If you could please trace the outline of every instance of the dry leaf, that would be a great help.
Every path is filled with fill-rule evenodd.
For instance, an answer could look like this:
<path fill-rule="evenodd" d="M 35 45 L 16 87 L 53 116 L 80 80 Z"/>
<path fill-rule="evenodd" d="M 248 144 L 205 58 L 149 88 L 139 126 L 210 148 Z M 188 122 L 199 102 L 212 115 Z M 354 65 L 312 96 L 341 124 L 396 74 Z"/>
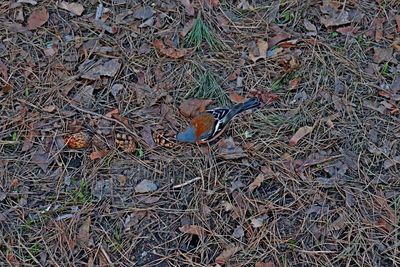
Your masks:
<path fill-rule="evenodd" d="M 103 76 L 114 77 L 117 73 L 119 70 L 121 66 L 121 64 L 118 59 L 112 59 L 103 63 L 102 59 L 98 61 L 94 64 L 96 66 L 92 68 L 91 68 L 83 73 L 81 76 L 81 78 L 92 80 L 96 80 L 101 78 L 99 77 Z M 84 68 L 84 63 L 78 68 Z"/>
<path fill-rule="evenodd" d="M 139 184 L 135 186 L 135 192 L 138 193 L 145 193 L 152 192 L 156 191 L 158 187 L 157 186 L 154 182 L 150 181 L 151 180 L 143 179 Z"/>
<path fill-rule="evenodd" d="M 374 50 L 373 61 L 378 64 L 384 62 L 391 62 L 395 64 L 397 64 L 397 60 L 393 57 L 393 48 L 382 48 L 374 47 Z"/>
<path fill-rule="evenodd" d="M 268 40 L 268 47 L 272 47 L 271 48 L 276 45 L 283 41 L 288 39 L 292 37 L 292 35 L 288 33 L 282 32 L 283 33 L 279 33 Z"/>
<path fill-rule="evenodd" d="M 262 173 L 261 172 L 249 186 L 248 190 L 251 192 L 253 192 L 256 188 L 260 187 L 262 183 L 265 179 L 265 175 Z"/>
<path fill-rule="evenodd" d="M 228 137 L 230 138 L 220 140 L 218 143 L 218 155 L 224 159 L 227 160 L 237 159 L 245 157 L 248 155 L 244 152 L 243 148 L 236 145 L 232 137 Z"/>
<path fill-rule="evenodd" d="M 382 40 L 383 36 L 383 23 L 385 22 L 385 18 L 376 18 L 378 19 L 374 19 L 373 23 L 375 26 L 375 40 L 376 42 L 380 42 Z"/>
<path fill-rule="evenodd" d="M 199 236 L 201 239 L 205 234 L 205 229 L 203 227 L 195 225 L 185 225 L 181 227 L 179 227 L 179 230 L 183 233 L 195 235 Z"/>
<path fill-rule="evenodd" d="M 295 90 L 297 89 L 299 84 L 301 80 L 301 77 L 297 77 L 299 78 L 296 78 L 290 81 L 289 84 L 289 90 Z"/>
<path fill-rule="evenodd" d="M 297 144 L 299 140 L 306 136 L 306 135 L 311 133 L 313 131 L 314 127 L 308 126 L 300 127 L 290 140 L 288 144 L 293 146 Z"/>
<path fill-rule="evenodd" d="M 257 262 L 255 265 L 255 267 L 275 267 L 275 266 L 274 262 L 270 261 L 266 262 Z"/>
<path fill-rule="evenodd" d="M 233 237 L 238 238 L 242 238 L 244 235 L 244 230 L 242 226 L 237 226 L 234 230 L 232 234 Z"/>
<path fill-rule="evenodd" d="M 22 145 L 21 151 L 24 152 L 28 151 L 29 150 L 33 147 L 33 142 L 35 138 L 38 134 L 37 130 L 34 128 L 34 124 L 32 123 L 30 123 L 29 126 L 29 131 L 28 135 L 24 140 L 23 147 Z"/>
<path fill-rule="evenodd" d="M 60 1 L 62 2 L 59 2 L 58 7 L 60 7 L 60 8 L 68 11 L 78 16 L 81 16 L 84 10 L 84 8 L 82 4 L 78 3 L 69 3 L 64 1 Z"/>
<path fill-rule="evenodd" d="M 266 59 L 268 47 L 269 47 L 267 42 L 262 39 L 258 39 L 257 42 L 258 52 L 258 56 L 256 56 L 251 50 L 249 53 L 249 59 L 255 62 L 260 59 Z"/>
<path fill-rule="evenodd" d="M 258 228 L 262 227 L 264 222 L 267 217 L 265 214 L 264 216 L 263 216 L 256 218 L 251 219 L 251 223 L 253 227 L 254 228 Z"/>
<path fill-rule="evenodd" d="M 0 74 L 2 74 L 4 80 L 7 81 L 8 81 L 9 76 L 8 73 L 8 68 L 3 61 L 0 60 Z"/>
<path fill-rule="evenodd" d="M 190 3 L 190 0 L 180 0 L 181 3 L 185 8 L 186 13 L 190 16 L 194 16 L 195 14 L 195 12 L 194 7 L 192 3 Z"/>
<path fill-rule="evenodd" d="M 272 92 L 268 91 L 257 91 L 253 94 L 256 96 L 260 99 L 263 104 L 271 104 L 275 102 L 279 99 L 279 96 L 276 94 Z"/>
<path fill-rule="evenodd" d="M 177 59 L 185 57 L 190 51 L 191 50 L 185 49 L 167 48 L 165 46 L 161 40 L 156 39 L 153 42 L 154 47 L 158 49 L 160 53 L 174 59 Z"/>
<path fill-rule="evenodd" d="M 71 148 L 72 149 L 82 149 L 86 148 L 90 145 L 91 139 L 89 135 L 85 132 L 82 131 L 77 133 L 67 135 L 64 137 L 64 141 L 67 147 Z"/>
<path fill-rule="evenodd" d="M 38 4 L 37 3 L 37 1 L 33 0 L 18 0 L 17 3 L 24 3 L 34 5 Z"/>
<path fill-rule="evenodd" d="M 234 254 L 241 250 L 241 247 L 239 246 L 231 246 L 233 247 L 229 247 L 222 252 L 216 259 L 216 263 L 220 265 L 224 265 Z"/>
<path fill-rule="evenodd" d="M 104 150 L 94 151 L 89 156 L 91 160 L 94 160 L 102 158 L 108 154 L 109 150 L 107 149 L 102 149 Z"/>
<path fill-rule="evenodd" d="M 234 103 L 244 103 L 247 99 L 240 95 L 235 92 L 231 91 L 229 93 L 228 91 L 229 99 Z"/>
<path fill-rule="evenodd" d="M 335 30 L 338 32 L 344 35 L 349 36 L 353 36 L 358 32 L 359 28 L 360 27 L 349 26 L 345 26 L 347 27 L 341 27 Z"/>
<path fill-rule="evenodd" d="M 179 109 L 180 113 L 184 116 L 188 118 L 192 118 L 201 113 L 206 111 L 207 106 L 214 102 L 212 101 L 214 100 L 206 99 L 187 99 L 180 104 Z"/>
<path fill-rule="evenodd" d="M 37 165 L 45 172 L 47 172 L 47 169 L 50 164 L 54 159 L 53 157 L 49 157 L 51 156 L 40 146 L 36 152 L 32 155 L 31 161 Z"/>
<path fill-rule="evenodd" d="M 89 216 L 79 229 L 79 231 L 77 237 L 78 242 L 80 242 L 84 244 L 88 244 L 90 237 L 90 232 L 91 220 Z"/>
<path fill-rule="evenodd" d="M 317 29 L 315 25 L 308 20 L 306 19 L 304 19 L 304 25 L 307 31 L 308 31 L 310 32 L 306 35 L 310 35 L 313 36 L 317 35 Z"/>
<path fill-rule="evenodd" d="M 34 30 L 45 24 L 47 22 L 49 18 L 49 14 L 47 9 L 43 7 L 38 9 L 33 10 L 29 17 L 27 22 L 28 24 L 28 29 L 30 30 Z"/>
<path fill-rule="evenodd" d="M 54 105 L 50 105 L 45 107 L 44 106 L 43 111 L 50 113 L 54 112 L 56 110 L 56 106 Z"/>
<path fill-rule="evenodd" d="M 152 7 L 148 6 L 145 6 L 140 8 L 134 12 L 133 17 L 137 19 L 146 20 L 150 18 L 156 13 Z"/>
<path fill-rule="evenodd" d="M 395 18 L 395 19 L 397 26 L 397 32 L 400 33 L 400 15 L 396 15 Z"/>

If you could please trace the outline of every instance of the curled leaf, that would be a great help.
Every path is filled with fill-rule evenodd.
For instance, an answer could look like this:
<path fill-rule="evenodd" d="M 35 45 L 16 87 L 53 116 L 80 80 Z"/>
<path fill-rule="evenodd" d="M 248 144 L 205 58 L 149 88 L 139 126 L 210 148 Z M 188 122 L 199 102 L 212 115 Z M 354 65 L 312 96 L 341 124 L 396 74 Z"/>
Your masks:
<path fill-rule="evenodd" d="M 313 131 L 314 127 L 309 126 L 306 126 L 299 128 L 295 134 L 292 137 L 289 142 L 289 144 L 293 146 L 297 144 L 299 140 L 303 138 L 305 136 Z"/>

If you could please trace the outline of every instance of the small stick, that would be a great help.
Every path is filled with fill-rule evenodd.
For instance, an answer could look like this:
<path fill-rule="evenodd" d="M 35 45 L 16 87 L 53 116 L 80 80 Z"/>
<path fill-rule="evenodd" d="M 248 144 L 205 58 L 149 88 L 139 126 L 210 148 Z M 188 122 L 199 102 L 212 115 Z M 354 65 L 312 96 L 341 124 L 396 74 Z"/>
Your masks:
<path fill-rule="evenodd" d="M 173 189 L 175 189 L 183 187 L 196 181 L 201 179 L 201 177 L 197 177 L 192 179 L 188 181 L 187 181 L 184 183 L 177 185 L 173 186 Z"/>

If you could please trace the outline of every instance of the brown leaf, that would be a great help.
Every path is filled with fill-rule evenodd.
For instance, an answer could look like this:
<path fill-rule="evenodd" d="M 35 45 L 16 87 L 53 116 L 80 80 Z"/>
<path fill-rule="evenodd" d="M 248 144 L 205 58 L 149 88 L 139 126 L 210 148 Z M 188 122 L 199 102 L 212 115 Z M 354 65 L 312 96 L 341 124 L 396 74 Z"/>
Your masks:
<path fill-rule="evenodd" d="M 374 20 L 373 23 L 375 26 L 375 40 L 376 42 L 380 42 L 382 40 L 383 34 L 383 24 L 385 21 L 385 19 L 383 18 L 378 18 Z"/>
<path fill-rule="evenodd" d="M 230 138 L 220 140 L 218 143 L 218 155 L 224 159 L 227 160 L 237 159 L 245 157 L 248 155 L 244 152 L 243 148 L 236 145 L 232 137 L 228 137 Z"/>
<path fill-rule="evenodd" d="M 50 164 L 54 159 L 55 158 L 50 157 L 50 155 L 41 147 L 39 147 L 37 151 L 32 155 L 31 161 L 37 165 L 45 172 L 47 172 L 47 169 Z"/>
<path fill-rule="evenodd" d="M 58 7 L 60 7 L 60 8 L 68 11 L 78 16 L 81 16 L 84 10 L 84 8 L 82 4 L 74 2 L 75 3 L 69 3 L 64 1 L 60 1 L 62 2 L 59 2 Z"/>
<path fill-rule="evenodd" d="M 258 55 L 256 56 L 253 51 L 250 51 L 249 54 L 249 59 L 255 62 L 260 59 L 266 59 L 268 47 L 268 42 L 267 42 L 262 39 L 258 39 L 257 41 L 258 53 L 257 53 Z"/>
<path fill-rule="evenodd" d="M 3 61 L 0 60 L 0 74 L 2 74 L 4 80 L 7 81 L 8 81 L 9 76 L 8 73 L 8 68 Z"/>
<path fill-rule="evenodd" d="M 385 231 L 389 233 L 390 232 L 393 230 L 393 226 L 389 223 L 383 218 L 379 218 L 378 223 L 377 223 L 379 227 L 385 230 Z"/>
<path fill-rule="evenodd" d="M 108 154 L 109 150 L 107 149 L 102 149 L 104 150 L 94 151 L 89 156 L 91 160 L 94 160 L 99 159 L 104 157 Z"/>
<path fill-rule="evenodd" d="M 301 139 L 312 132 L 314 128 L 314 127 L 308 126 L 300 127 L 290 140 L 288 144 L 293 146 L 297 144 L 300 139 Z"/>
<path fill-rule="evenodd" d="M 231 246 L 222 251 L 222 252 L 216 259 L 216 263 L 220 265 L 224 265 L 234 254 L 241 250 L 241 247 L 239 246 Z"/>
<path fill-rule="evenodd" d="M 114 109 L 106 114 L 105 116 L 109 118 L 113 118 L 125 125 L 128 128 L 130 128 L 129 122 L 127 118 L 124 117 L 119 114 L 119 110 L 118 109 Z"/>
<path fill-rule="evenodd" d="M 199 236 L 200 238 L 204 237 L 204 236 L 206 232 L 204 228 L 200 226 L 196 225 L 185 225 L 181 227 L 179 227 L 179 230 L 183 233 L 195 235 Z"/>
<path fill-rule="evenodd" d="M 30 30 L 34 30 L 45 24 L 48 20 L 49 19 L 49 15 L 48 10 L 44 7 L 41 8 L 33 10 L 29 17 L 27 22 L 28 24 L 28 29 Z"/>
<path fill-rule="evenodd" d="M 101 76 L 115 77 L 121 66 L 121 62 L 120 64 L 119 59 L 111 59 L 103 63 L 103 60 L 99 60 L 94 64 L 95 66 L 86 71 L 83 71 L 83 73 L 80 77 L 85 79 L 94 80 L 100 79 Z M 85 69 L 84 64 L 86 63 L 84 63 L 78 68 Z"/>
<path fill-rule="evenodd" d="M 166 48 L 162 41 L 157 39 L 153 41 L 153 43 L 154 47 L 158 49 L 160 53 L 168 57 L 175 59 L 177 59 L 185 57 L 191 51 L 188 49 L 182 49 L 170 48 Z"/>
<path fill-rule="evenodd" d="M 246 100 L 247 99 L 242 96 L 236 93 L 237 92 L 230 91 L 229 93 L 228 91 L 229 99 L 234 103 L 242 103 L 246 101 Z"/>
<path fill-rule="evenodd" d="M 331 16 L 333 17 L 321 17 L 320 21 L 326 28 L 336 26 L 340 26 L 345 24 L 350 23 L 349 16 L 349 12 L 348 12 L 344 10 L 339 12 L 338 12 L 333 15 Z"/>
<path fill-rule="evenodd" d="M 33 142 L 35 138 L 38 134 L 37 130 L 34 127 L 34 123 L 30 123 L 29 126 L 29 131 L 28 135 L 24 140 L 24 142 L 21 151 L 24 152 L 28 151 L 29 150 L 33 147 Z"/>
<path fill-rule="evenodd" d="M 374 50 L 373 61 L 378 64 L 384 62 L 391 62 L 395 64 L 397 64 L 397 60 L 393 57 L 393 48 L 382 48 L 374 47 Z"/>
<path fill-rule="evenodd" d="M 154 142 L 150 126 L 149 125 L 145 125 L 141 131 L 141 136 L 143 140 L 149 147 L 150 148 L 154 148 L 155 146 L 155 142 Z"/>
<path fill-rule="evenodd" d="M 265 175 L 262 173 L 261 172 L 249 186 L 248 188 L 249 192 L 253 192 L 256 188 L 260 187 L 262 183 L 265 179 Z"/>
<path fill-rule="evenodd" d="M 274 46 L 285 40 L 286 40 L 292 37 L 292 35 L 288 33 L 282 32 L 283 33 L 279 33 L 268 40 L 268 47 L 272 48 Z"/>
<path fill-rule="evenodd" d="M 88 244 L 90 237 L 90 231 L 91 221 L 90 217 L 88 217 L 79 229 L 77 237 L 77 241 L 83 244 Z"/>
<path fill-rule="evenodd" d="M 395 18 L 395 19 L 397 26 L 397 32 L 400 33 L 400 15 L 396 15 Z"/>
<path fill-rule="evenodd" d="M 152 7 L 148 6 L 143 6 L 138 9 L 133 13 L 133 17 L 137 19 L 146 20 L 150 18 L 156 13 Z"/>
<path fill-rule="evenodd" d="M 279 99 L 279 96 L 276 94 L 272 92 L 268 91 L 257 91 L 254 93 L 252 93 L 260 99 L 263 104 L 271 104 L 275 102 Z"/>
<path fill-rule="evenodd" d="M 192 28 L 195 22 L 195 19 L 191 19 L 190 21 L 186 23 L 184 27 L 181 31 L 180 33 L 182 37 L 185 37 Z"/>
<path fill-rule="evenodd" d="M 304 25 L 306 29 L 306 30 L 315 35 L 317 34 L 317 29 L 315 25 L 308 20 L 306 19 L 304 19 Z"/>
<path fill-rule="evenodd" d="M 190 3 L 190 0 L 180 0 L 181 3 L 185 8 L 186 13 L 190 16 L 194 16 L 195 14 L 195 12 L 194 7 L 192 3 Z"/>
<path fill-rule="evenodd" d="M 275 266 L 274 262 L 270 261 L 266 262 L 257 262 L 255 265 L 255 267 L 275 267 Z"/>
<path fill-rule="evenodd" d="M 238 68 L 225 79 L 228 81 L 232 81 L 236 80 L 239 76 L 241 72 L 241 70 L 242 69 Z"/>
<path fill-rule="evenodd" d="M 297 77 L 299 78 L 296 78 L 290 81 L 289 84 L 289 90 L 296 90 L 298 87 L 301 80 L 301 77 Z"/>
<path fill-rule="evenodd" d="M 349 36 L 353 36 L 358 32 L 359 28 L 360 27 L 349 26 L 345 26 L 347 27 L 341 27 L 335 30 L 338 32 L 344 35 Z"/>
<path fill-rule="evenodd" d="M 206 110 L 207 106 L 214 102 L 212 101 L 214 100 L 206 99 L 187 99 L 180 104 L 179 109 L 180 113 L 184 116 L 188 118 L 192 118 Z"/>

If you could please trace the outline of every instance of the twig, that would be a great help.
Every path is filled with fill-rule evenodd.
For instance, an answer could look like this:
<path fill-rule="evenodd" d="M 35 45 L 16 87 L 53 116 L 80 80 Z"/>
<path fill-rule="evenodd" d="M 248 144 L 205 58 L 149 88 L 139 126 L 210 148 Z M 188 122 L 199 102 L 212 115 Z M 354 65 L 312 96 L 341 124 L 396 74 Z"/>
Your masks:
<path fill-rule="evenodd" d="M 195 178 L 194 178 L 181 184 L 180 184 L 173 186 L 173 189 L 175 189 L 183 187 L 196 181 L 201 179 L 201 177 L 197 177 Z"/>

